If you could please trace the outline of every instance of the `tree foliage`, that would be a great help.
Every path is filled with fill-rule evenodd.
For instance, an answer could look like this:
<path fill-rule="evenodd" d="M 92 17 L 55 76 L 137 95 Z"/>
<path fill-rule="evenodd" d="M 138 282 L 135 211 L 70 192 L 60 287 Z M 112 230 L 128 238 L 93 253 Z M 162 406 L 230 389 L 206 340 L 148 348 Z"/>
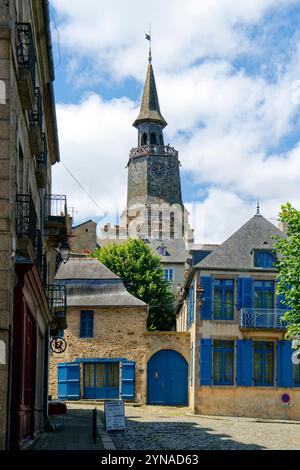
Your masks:
<path fill-rule="evenodd" d="M 281 211 L 279 215 L 279 220 L 286 225 L 286 238 L 282 238 L 276 237 L 276 242 L 275 249 L 278 256 L 277 267 L 279 271 L 278 278 L 278 293 L 285 297 L 284 302 L 289 310 L 285 313 L 284 318 L 288 323 L 287 330 L 287 338 L 300 338 L 300 211 L 296 210 L 289 202 L 281 206 Z"/>
<path fill-rule="evenodd" d="M 149 309 L 147 321 L 147 326 L 148 330 L 168 331 L 175 325 L 175 296 L 170 290 L 169 284 L 165 279 L 164 272 L 161 266 L 159 257 L 152 251 L 151 247 L 139 239 L 129 239 L 120 244 L 112 243 L 105 247 L 97 249 L 93 254 L 101 262 L 122 279 L 127 290 L 133 295 L 149 305 Z"/>

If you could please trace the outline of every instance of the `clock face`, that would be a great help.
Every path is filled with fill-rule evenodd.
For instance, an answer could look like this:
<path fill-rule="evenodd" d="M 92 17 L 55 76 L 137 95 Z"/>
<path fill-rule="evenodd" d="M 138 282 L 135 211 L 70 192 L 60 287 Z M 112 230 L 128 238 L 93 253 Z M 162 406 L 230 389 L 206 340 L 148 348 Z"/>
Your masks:
<path fill-rule="evenodd" d="M 151 174 L 157 178 L 161 179 L 165 177 L 167 174 L 168 170 L 167 166 L 160 162 L 154 162 L 151 166 Z"/>

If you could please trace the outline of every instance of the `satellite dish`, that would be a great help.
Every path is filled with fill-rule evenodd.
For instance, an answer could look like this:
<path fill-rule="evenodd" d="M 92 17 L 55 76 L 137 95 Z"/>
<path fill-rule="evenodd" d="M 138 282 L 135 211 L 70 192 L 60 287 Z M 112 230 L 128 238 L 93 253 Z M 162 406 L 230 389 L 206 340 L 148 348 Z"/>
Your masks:
<path fill-rule="evenodd" d="M 292 362 L 295 366 L 296 365 L 300 364 L 300 349 L 299 349 L 294 352 L 293 351 L 292 358 Z"/>

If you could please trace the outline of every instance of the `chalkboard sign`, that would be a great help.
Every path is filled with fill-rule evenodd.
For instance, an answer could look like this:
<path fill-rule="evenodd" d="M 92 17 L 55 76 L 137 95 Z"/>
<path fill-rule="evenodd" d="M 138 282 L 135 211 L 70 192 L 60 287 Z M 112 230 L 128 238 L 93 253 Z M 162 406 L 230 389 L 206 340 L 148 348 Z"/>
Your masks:
<path fill-rule="evenodd" d="M 124 404 L 123 400 L 113 400 L 109 401 L 104 402 L 105 423 L 106 431 L 125 431 L 125 417 Z"/>

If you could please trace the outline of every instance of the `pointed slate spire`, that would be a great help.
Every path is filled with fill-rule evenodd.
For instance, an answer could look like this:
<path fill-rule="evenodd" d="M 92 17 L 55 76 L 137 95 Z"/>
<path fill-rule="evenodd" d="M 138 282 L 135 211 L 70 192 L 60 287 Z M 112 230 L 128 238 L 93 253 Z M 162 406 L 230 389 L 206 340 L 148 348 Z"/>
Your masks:
<path fill-rule="evenodd" d="M 138 128 L 139 124 L 146 121 L 151 121 L 160 124 L 162 128 L 166 127 L 167 123 L 161 114 L 158 97 L 153 69 L 151 61 L 152 61 L 151 53 L 149 56 L 149 61 L 146 78 L 141 106 L 139 115 L 133 124 L 134 127 Z"/>

